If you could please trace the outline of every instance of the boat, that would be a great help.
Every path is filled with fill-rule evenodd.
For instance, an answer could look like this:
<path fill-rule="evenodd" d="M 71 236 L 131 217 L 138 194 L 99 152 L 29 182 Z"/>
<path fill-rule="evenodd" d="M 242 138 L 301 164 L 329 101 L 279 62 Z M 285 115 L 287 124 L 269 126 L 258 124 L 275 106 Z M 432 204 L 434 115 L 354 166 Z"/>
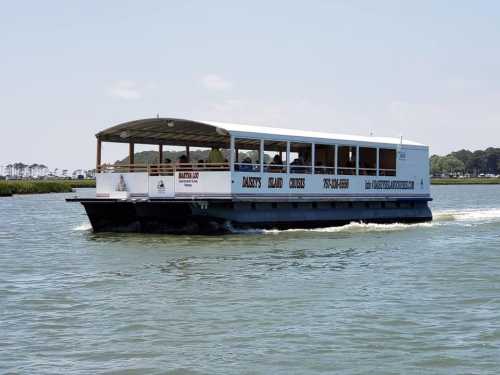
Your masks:
<path fill-rule="evenodd" d="M 374 223 L 414 223 L 432 220 L 432 213 L 428 205 L 431 200 L 428 155 L 428 146 L 404 139 L 369 136 L 354 136 L 319 132 L 182 119 L 157 117 L 126 122 L 97 132 L 96 191 L 95 197 L 75 197 L 67 200 L 83 204 L 94 232 L 197 233 L 222 233 L 241 228 L 281 229 L 331 227 L 355 222 Z M 101 164 L 102 145 L 107 142 L 128 144 L 128 163 Z M 136 144 L 155 145 L 158 157 L 155 163 L 134 163 Z M 182 155 L 176 160 L 166 160 L 166 150 L 181 150 Z M 196 160 L 192 155 L 204 149 L 206 158 Z"/>

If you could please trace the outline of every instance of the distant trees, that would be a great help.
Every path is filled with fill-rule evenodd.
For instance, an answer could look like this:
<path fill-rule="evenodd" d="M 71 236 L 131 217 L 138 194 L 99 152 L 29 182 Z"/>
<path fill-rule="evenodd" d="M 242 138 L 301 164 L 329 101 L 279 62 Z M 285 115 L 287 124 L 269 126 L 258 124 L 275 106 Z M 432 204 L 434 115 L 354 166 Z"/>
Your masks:
<path fill-rule="evenodd" d="M 443 156 L 433 155 L 430 159 L 430 166 L 431 174 L 436 175 L 445 173 L 450 174 L 459 173 L 463 173 L 465 169 L 465 164 L 459 159 L 452 155 Z"/>
<path fill-rule="evenodd" d="M 15 162 L 17 163 L 8 164 L 4 166 L 0 166 L 0 175 L 5 177 L 18 178 L 29 178 L 27 179 L 35 178 L 56 177 L 60 175 L 65 178 L 70 178 L 67 168 L 60 171 L 57 167 L 51 173 L 46 165 L 38 163 L 27 164 L 20 162 Z M 76 171 L 74 171 L 79 173 L 77 174 L 89 178 L 95 177 L 95 169 L 85 170 L 81 169 Z M 59 175 L 59 171 L 61 172 Z"/>
<path fill-rule="evenodd" d="M 492 147 L 485 150 L 478 150 L 473 152 L 465 149 L 453 152 L 445 156 L 432 155 L 430 159 L 430 166 L 431 174 L 435 175 L 463 173 L 475 176 L 482 174 L 491 174 L 500 175 L 500 148 L 494 148 Z"/>

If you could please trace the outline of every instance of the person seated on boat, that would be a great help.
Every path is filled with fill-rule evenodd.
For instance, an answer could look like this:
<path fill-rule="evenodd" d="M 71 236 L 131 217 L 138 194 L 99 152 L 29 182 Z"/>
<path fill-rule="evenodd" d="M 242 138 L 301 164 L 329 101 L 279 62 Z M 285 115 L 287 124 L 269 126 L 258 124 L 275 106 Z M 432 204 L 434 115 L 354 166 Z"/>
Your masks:
<path fill-rule="evenodd" d="M 252 171 L 252 161 L 250 157 L 245 157 L 239 166 L 239 171 L 245 172 L 249 172 Z"/>
<path fill-rule="evenodd" d="M 323 162 L 319 161 L 316 161 L 315 166 L 315 174 L 325 174 L 327 169 L 323 168 Z"/>
<path fill-rule="evenodd" d="M 203 159 L 199 159 L 197 163 L 197 168 L 200 169 L 204 169 L 205 165 L 205 161 Z"/>
<path fill-rule="evenodd" d="M 224 157 L 222 153 L 219 148 L 213 147 L 209 153 L 208 158 L 208 163 L 211 164 L 219 164 L 224 162 Z"/>
<path fill-rule="evenodd" d="M 345 162 L 345 166 L 343 172 L 344 175 L 355 175 L 356 173 L 355 168 L 356 170 L 356 165 L 355 161 L 354 161 L 349 160 Z"/>
<path fill-rule="evenodd" d="M 185 156 L 184 154 L 180 156 L 177 161 L 178 167 L 178 168 L 185 169 L 189 169 L 189 167 L 187 164 L 189 161 L 186 155 Z"/>
<path fill-rule="evenodd" d="M 305 173 L 304 170 L 306 168 L 303 168 L 304 164 L 303 158 L 300 155 L 298 158 L 294 159 L 294 161 L 289 165 L 294 166 L 290 168 L 290 172 L 293 173 Z"/>
<path fill-rule="evenodd" d="M 366 162 L 362 162 L 360 166 L 359 173 L 359 175 L 367 175 L 367 172 L 365 168 L 367 167 L 367 163 Z"/>
<path fill-rule="evenodd" d="M 269 172 L 282 172 L 282 165 L 283 163 L 280 155 L 278 154 L 274 156 L 274 157 L 270 164 L 270 167 L 268 168 Z"/>

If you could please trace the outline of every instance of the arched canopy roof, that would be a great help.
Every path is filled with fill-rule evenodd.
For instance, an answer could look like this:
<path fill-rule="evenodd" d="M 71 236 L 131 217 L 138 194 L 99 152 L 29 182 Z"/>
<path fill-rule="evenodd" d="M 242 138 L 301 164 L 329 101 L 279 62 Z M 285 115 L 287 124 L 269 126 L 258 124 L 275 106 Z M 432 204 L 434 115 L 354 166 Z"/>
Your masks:
<path fill-rule="evenodd" d="M 208 147 L 212 146 L 225 147 L 229 146 L 229 135 L 227 131 L 221 128 L 205 123 L 189 120 L 169 118 L 151 118 L 127 122 L 106 129 L 96 134 L 96 137 L 102 141 L 124 143 L 151 144 L 179 145 L 180 146 L 188 145 L 200 147 Z"/>
<path fill-rule="evenodd" d="M 151 118 L 127 122 L 106 129 L 96 134 L 97 139 L 107 142 L 176 145 L 181 146 L 188 145 L 196 147 L 229 147 L 230 135 L 237 137 L 272 139 L 277 141 L 284 140 L 308 142 L 330 141 L 363 144 L 381 144 L 396 145 L 401 143 L 400 138 L 374 137 L 367 137 L 346 135 L 290 129 L 286 129 L 214 122 L 208 121 L 200 121 L 172 118 Z M 417 147 L 425 147 L 424 145 L 404 139 L 402 144 Z"/>

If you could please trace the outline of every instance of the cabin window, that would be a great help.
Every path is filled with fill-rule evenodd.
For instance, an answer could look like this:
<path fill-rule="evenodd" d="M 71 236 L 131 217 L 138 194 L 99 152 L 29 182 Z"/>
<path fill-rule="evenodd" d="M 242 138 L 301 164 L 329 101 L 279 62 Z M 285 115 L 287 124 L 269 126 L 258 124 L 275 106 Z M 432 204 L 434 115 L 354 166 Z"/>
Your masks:
<path fill-rule="evenodd" d="M 312 171 L 312 144 L 306 143 L 290 142 L 290 173 L 303 174 L 310 174 Z"/>
<path fill-rule="evenodd" d="M 338 174 L 343 175 L 356 175 L 356 146 L 338 146 Z"/>
<path fill-rule="evenodd" d="M 234 167 L 235 171 L 246 172 L 260 172 L 260 140 L 250 139 L 235 139 L 235 162 Z"/>
<path fill-rule="evenodd" d="M 376 176 L 377 166 L 377 148 L 359 147 L 359 175 L 365 175 Z"/>
<path fill-rule="evenodd" d="M 396 149 L 384 149 L 380 148 L 379 151 L 379 176 L 396 176 Z"/>
<path fill-rule="evenodd" d="M 286 142 L 281 141 L 277 141 L 265 140 L 264 143 L 264 172 L 273 173 L 286 173 L 287 157 L 287 151 Z"/>
<path fill-rule="evenodd" d="M 335 174 L 335 162 L 336 164 L 335 155 L 335 145 L 329 145 L 315 144 L 315 174 Z"/>

